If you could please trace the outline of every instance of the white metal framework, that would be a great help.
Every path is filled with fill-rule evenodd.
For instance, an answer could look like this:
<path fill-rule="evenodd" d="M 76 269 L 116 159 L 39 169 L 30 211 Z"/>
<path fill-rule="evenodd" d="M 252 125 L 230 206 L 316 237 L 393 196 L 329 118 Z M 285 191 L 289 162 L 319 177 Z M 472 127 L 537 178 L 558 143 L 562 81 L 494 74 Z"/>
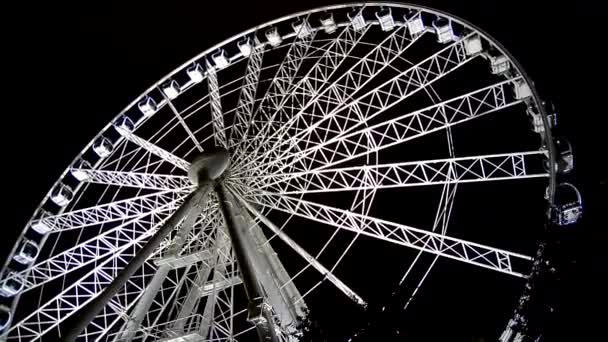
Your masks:
<path fill-rule="evenodd" d="M 337 289 L 341 299 L 365 307 L 378 282 L 370 281 L 350 257 L 356 250 L 380 243 L 416 251 L 413 260 L 401 256 L 397 277 L 405 264 L 408 268 L 400 283 L 408 280 L 421 255 L 433 255 L 405 306 L 409 305 L 429 273 L 446 259 L 521 279 L 529 275 L 532 250 L 520 250 L 506 243 L 495 245 L 475 236 L 466 223 L 451 221 L 459 190 L 482 186 L 490 196 L 512 196 L 518 184 L 549 184 L 549 193 L 553 192 L 554 172 L 543 168 L 545 161 L 554 159 L 550 128 L 533 85 L 509 54 L 487 35 L 462 20 L 434 10 L 407 5 L 373 3 L 332 6 L 291 15 L 249 30 L 209 49 L 163 78 L 124 110 L 71 163 L 28 222 L 0 273 L 0 305 L 12 314 L 0 336 L 9 341 L 55 340 L 61 337 L 82 308 L 103 291 L 197 186 L 189 173 L 194 156 L 218 146 L 229 149 L 231 163 L 219 182 L 226 187 L 231 216 L 220 210 L 219 194 L 210 193 L 198 208 L 183 219 L 79 336 L 81 341 L 243 341 L 255 339 L 255 327 L 270 323 L 278 341 L 296 341 L 299 321 L 310 308 L 307 298 Z M 236 257 L 244 250 L 262 295 L 253 299 L 260 311 L 256 317 L 243 294 L 249 284 Z M 226 223 L 233 221 L 245 239 L 238 247 Z M 489 139 L 502 128 L 509 131 L 508 139 Z M 388 263 L 374 258 L 374 250 L 369 248 L 369 264 Z M 517 195 L 542 198 L 544 190 Z"/>

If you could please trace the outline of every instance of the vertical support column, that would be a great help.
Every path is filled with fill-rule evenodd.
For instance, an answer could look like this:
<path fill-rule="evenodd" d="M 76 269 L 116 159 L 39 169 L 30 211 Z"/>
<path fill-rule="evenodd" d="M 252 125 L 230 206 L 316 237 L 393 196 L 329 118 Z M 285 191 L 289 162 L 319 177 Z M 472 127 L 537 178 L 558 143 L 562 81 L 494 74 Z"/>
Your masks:
<path fill-rule="evenodd" d="M 155 297 L 162 285 L 168 273 L 171 269 L 171 265 L 162 265 L 157 270 L 150 284 L 146 287 L 144 295 L 141 297 L 136 306 L 129 316 L 128 323 L 118 339 L 125 342 L 130 342 L 139 328 Z M 174 238 L 172 243 L 168 249 L 167 256 L 177 256 L 186 240 L 188 234 L 195 224 L 197 219 L 203 210 L 205 197 L 201 197 L 192 207 Z"/>
<path fill-rule="evenodd" d="M 255 268 L 269 300 L 281 322 L 282 328 L 294 327 L 297 323 L 297 318 L 305 316 L 306 306 L 302 300 L 296 304 L 296 301 L 300 299 L 301 295 L 293 282 L 289 281 L 291 278 L 278 258 L 277 254 L 269 243 L 261 228 L 254 220 L 248 212 L 242 208 L 239 203 L 239 215 L 242 219 L 245 227 L 247 227 L 251 236 L 251 243 L 252 253 L 257 256 L 254 262 Z"/>
<path fill-rule="evenodd" d="M 116 339 L 125 342 L 130 342 L 135 336 L 135 334 L 140 327 L 143 320 L 150 307 L 151 306 L 155 296 L 161 288 L 162 284 L 171 268 L 166 265 L 159 267 L 150 283 L 146 288 L 144 293 L 129 316 L 126 326 L 122 332 L 123 333 L 118 334 Z"/>
<path fill-rule="evenodd" d="M 265 301 L 264 291 L 259 282 L 252 261 L 250 249 L 247 245 L 246 234 L 242 226 L 240 228 L 235 221 L 235 204 L 221 182 L 217 182 L 216 189 L 220 205 L 229 234 L 232 241 L 233 250 L 238 262 L 241 275 L 249 303 L 248 314 L 248 320 L 253 323 L 256 327 L 261 342 L 267 341 L 278 342 L 275 330 L 274 320 L 271 311 L 271 307 Z"/>

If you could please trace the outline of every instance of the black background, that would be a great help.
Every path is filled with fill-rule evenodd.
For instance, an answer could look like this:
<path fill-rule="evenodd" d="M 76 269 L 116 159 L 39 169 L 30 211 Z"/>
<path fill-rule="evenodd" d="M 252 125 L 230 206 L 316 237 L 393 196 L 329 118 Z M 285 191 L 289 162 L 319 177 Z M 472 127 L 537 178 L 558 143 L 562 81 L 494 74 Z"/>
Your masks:
<path fill-rule="evenodd" d="M 80 5 L 23 3 L 17 8 L 2 8 L 2 132 L 2 208 L 4 220 L 0 229 L 2 236 L 0 259 L 4 259 L 14 241 L 47 190 L 82 147 L 118 112 L 152 83 L 199 52 L 254 25 L 294 12 L 332 3 L 314 0 L 297 2 L 171 1 L 152 3 L 145 1 L 87 2 Z M 603 309 L 605 269 L 601 236 L 607 225 L 599 220 L 607 212 L 606 183 L 608 168 L 604 100 L 606 96 L 605 82 L 607 22 L 599 9 L 580 1 L 565 6 L 552 2 L 508 1 L 425 1 L 420 4 L 443 10 L 465 19 L 484 30 L 503 44 L 522 64 L 544 97 L 553 101 L 558 109 L 558 129 L 573 142 L 576 168 L 570 177 L 579 187 L 585 199 L 585 218 L 571 235 L 575 247 L 572 253 L 578 264 L 567 292 L 565 322 L 558 327 L 564 339 L 583 340 L 599 327 L 606 315 Z"/>

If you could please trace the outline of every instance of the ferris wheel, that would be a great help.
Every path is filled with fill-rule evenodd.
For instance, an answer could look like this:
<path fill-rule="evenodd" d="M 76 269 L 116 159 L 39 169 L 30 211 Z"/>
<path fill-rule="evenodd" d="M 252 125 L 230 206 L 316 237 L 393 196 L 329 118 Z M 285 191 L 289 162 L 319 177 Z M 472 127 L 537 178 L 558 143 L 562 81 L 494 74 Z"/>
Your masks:
<path fill-rule="evenodd" d="M 468 187 L 486 190 L 480 200 L 488 203 L 521 190 L 523 196 L 553 203 L 557 167 L 567 168 L 568 160 L 555 153 L 551 132 L 552 122 L 530 79 L 509 53 L 491 37 L 465 21 L 442 12 L 418 6 L 387 3 L 361 3 L 320 8 L 287 16 L 258 26 L 211 47 L 161 79 L 119 113 L 75 158 L 39 205 L 10 253 L 0 275 L 0 325 L 3 339 L 25 341 L 68 339 L 95 341 L 297 341 L 301 319 L 317 308 L 314 297 L 334 297 L 364 308 L 372 294 L 386 289 L 381 283 L 414 283 L 408 304 L 440 262 L 461 263 L 478 271 L 524 281 L 531 270 L 534 248 L 525 250 L 512 239 L 488 242 L 487 235 L 468 230 L 464 219 L 453 225 L 453 217 L 470 199 L 456 195 Z M 397 266 L 382 268 L 382 281 L 370 282 L 366 275 L 379 265 L 373 254 L 384 248 L 407 254 L 390 262 Z M 530 246 L 537 246 L 533 237 L 518 236 Z M 523 209 L 513 204 L 514 217 Z"/>

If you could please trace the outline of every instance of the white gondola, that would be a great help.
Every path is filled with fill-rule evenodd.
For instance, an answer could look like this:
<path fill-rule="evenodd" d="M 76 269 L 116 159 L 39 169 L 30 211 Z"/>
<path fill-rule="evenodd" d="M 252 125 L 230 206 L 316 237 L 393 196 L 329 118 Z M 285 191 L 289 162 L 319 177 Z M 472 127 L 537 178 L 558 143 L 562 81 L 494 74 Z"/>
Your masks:
<path fill-rule="evenodd" d="M 489 56 L 491 68 L 491 72 L 496 75 L 500 75 L 505 73 L 510 70 L 511 64 L 510 66 L 510 62 L 506 56 L 502 55 L 497 55 L 499 56 Z"/>
<path fill-rule="evenodd" d="M 366 25 L 367 24 L 362 12 L 362 9 L 353 9 L 352 11 L 348 13 L 348 17 L 351 24 L 356 31 L 362 30 Z"/>
<path fill-rule="evenodd" d="M 475 34 L 464 39 L 463 44 L 464 42 L 465 53 L 469 56 L 477 55 L 478 54 L 482 52 L 483 48 L 481 39 L 479 35 Z"/>
<path fill-rule="evenodd" d="M 265 33 L 265 35 L 268 41 L 271 46 L 275 47 L 279 46 L 282 42 L 282 38 L 278 32 L 278 29 L 275 27 L 273 27 L 268 29 Z"/>
<path fill-rule="evenodd" d="M 100 157 L 102 158 L 106 157 L 110 155 L 113 149 L 113 145 L 109 139 L 104 137 L 102 137 L 94 143 L 93 148 L 94 152 Z"/>
<path fill-rule="evenodd" d="M 162 85 L 161 88 L 166 97 L 172 100 L 178 97 L 180 93 L 181 89 L 180 85 L 174 80 L 169 80 Z"/>
<path fill-rule="evenodd" d="M 2 282 L 0 285 L 0 296 L 7 297 L 12 297 L 16 295 L 22 291 L 24 287 L 25 283 L 25 279 L 17 272 L 12 271 L 8 273 L 8 275 Z"/>
<path fill-rule="evenodd" d="M 520 100 L 528 98 L 532 95 L 531 90 L 529 86 L 526 81 L 522 79 L 517 79 L 513 84 L 513 89 L 514 97 L 519 100 Z"/>
<path fill-rule="evenodd" d="M 218 69 L 222 69 L 228 66 L 229 65 L 229 61 L 227 57 L 226 52 L 224 49 L 220 49 L 212 55 L 212 59 L 215 65 Z"/>
<path fill-rule="evenodd" d="M 292 27 L 294 31 L 299 38 L 303 38 L 308 36 L 312 33 L 312 29 L 310 25 L 307 20 L 303 19 L 300 19 L 293 23 L 292 22 Z"/>
<path fill-rule="evenodd" d="M 323 27 L 326 33 L 330 34 L 336 31 L 337 27 L 332 13 L 325 13 L 321 16 L 320 20 L 321 24 Z"/>
<path fill-rule="evenodd" d="M 237 42 L 237 45 L 240 51 L 243 55 L 244 56 L 248 56 L 250 55 L 253 48 L 251 38 L 247 37 L 244 37 L 243 39 Z"/>
<path fill-rule="evenodd" d="M 33 262 L 36 258 L 39 252 L 39 248 L 38 244 L 31 240 L 24 239 L 17 253 L 13 257 L 14 260 L 24 265 L 27 265 Z"/>
<path fill-rule="evenodd" d="M 9 326 L 12 318 L 12 314 L 11 313 L 10 308 L 4 305 L 0 305 L 0 331 L 2 331 Z"/>
<path fill-rule="evenodd" d="M 562 138 L 554 138 L 555 154 L 556 155 L 554 167 L 555 171 L 561 174 L 567 174 L 573 169 L 574 165 L 574 160 L 573 155 L 572 148 L 569 142 Z M 548 159 L 545 163 L 545 168 L 548 172 L 550 169 Z"/>
<path fill-rule="evenodd" d="M 113 125 L 118 132 L 124 131 L 131 132 L 134 130 L 135 126 L 133 122 L 129 117 L 125 115 L 121 115 L 114 123 Z"/>
<path fill-rule="evenodd" d="M 142 114 L 146 115 L 144 116 L 149 116 L 154 114 L 157 110 L 157 104 L 154 99 L 149 96 L 145 96 L 138 104 L 138 107 Z"/>
<path fill-rule="evenodd" d="M 404 17 L 405 22 L 407 22 L 407 28 L 411 36 L 417 36 L 425 31 L 426 27 L 424 22 L 420 11 L 410 10 Z"/>
<path fill-rule="evenodd" d="M 39 213 L 38 218 L 37 220 L 33 222 L 31 226 L 33 230 L 42 235 L 44 235 L 48 233 L 52 230 L 51 226 L 43 219 L 52 215 L 44 209 L 40 209 Z"/>
<path fill-rule="evenodd" d="M 564 174 L 568 173 L 572 170 L 574 166 L 574 162 L 572 149 L 571 145 L 566 139 L 561 138 L 559 139 L 555 139 L 554 142 L 556 153 L 557 172 Z"/>
<path fill-rule="evenodd" d="M 203 73 L 204 75 L 203 69 L 201 65 L 197 63 L 195 63 L 195 64 L 189 67 L 186 72 L 193 83 L 200 83 L 203 79 Z"/>
<path fill-rule="evenodd" d="M 582 207 L 582 199 L 578 190 L 571 183 L 561 183 L 556 187 L 554 204 L 550 211 L 550 217 L 552 222 L 557 225 L 564 226 L 576 223 L 582 215 L 583 210 Z"/>
<path fill-rule="evenodd" d="M 84 181 L 88 179 L 89 177 L 88 173 L 83 170 L 91 170 L 92 166 L 89 162 L 82 158 L 79 158 L 74 164 L 70 170 L 70 172 L 74 178 L 75 178 L 79 181 Z"/>
<path fill-rule="evenodd" d="M 438 18 L 432 22 L 433 27 L 435 31 L 437 38 L 438 43 L 448 43 L 457 40 L 458 37 L 454 34 L 452 23 L 449 19 L 443 18 Z"/>
<path fill-rule="evenodd" d="M 384 8 L 375 13 L 382 30 L 385 31 L 391 31 L 395 26 L 395 24 L 390 8 Z"/>
<path fill-rule="evenodd" d="M 67 185 L 60 183 L 52 192 L 50 198 L 54 203 L 61 207 L 67 206 L 73 197 L 73 192 L 71 188 Z"/>
<path fill-rule="evenodd" d="M 545 130 L 544 124 L 541 115 L 535 108 L 531 106 L 527 108 L 527 112 L 530 117 L 531 124 L 534 132 L 539 133 L 539 134 L 544 132 Z"/>

